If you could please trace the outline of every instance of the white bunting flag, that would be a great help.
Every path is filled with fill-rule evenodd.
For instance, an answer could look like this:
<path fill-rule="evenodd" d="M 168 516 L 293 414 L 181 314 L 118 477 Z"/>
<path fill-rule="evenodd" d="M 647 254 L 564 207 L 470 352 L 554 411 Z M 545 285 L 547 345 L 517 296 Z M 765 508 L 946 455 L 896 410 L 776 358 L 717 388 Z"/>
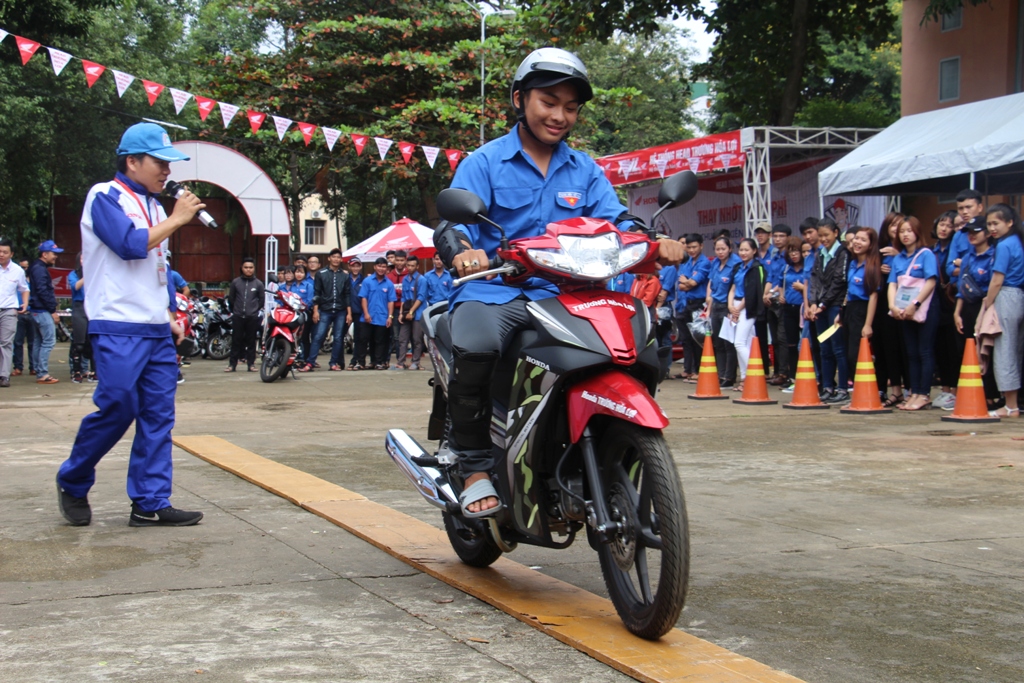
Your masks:
<path fill-rule="evenodd" d="M 0 42 L 2 42 L 6 37 L 6 36 L 10 34 L 6 31 L 2 29 L 0 29 Z"/>
<path fill-rule="evenodd" d="M 656 165 L 658 169 L 660 177 L 664 178 L 668 162 L 668 159 L 659 156 L 656 160 Z"/>
<path fill-rule="evenodd" d="M 272 116 L 277 132 L 279 136 L 279 140 L 283 140 L 283 137 L 293 122 L 293 120 L 286 118 L 276 116 Z"/>
<path fill-rule="evenodd" d="M 433 168 L 440 151 L 439 147 L 426 146 L 424 145 L 422 149 L 430 167 Z"/>
<path fill-rule="evenodd" d="M 630 174 L 637 171 L 638 161 L 636 158 L 627 159 L 618 161 L 619 170 L 624 179 L 628 180 Z"/>
<path fill-rule="evenodd" d="M 222 102 L 218 102 L 222 115 L 224 127 L 227 128 L 239 109 L 237 106 Z"/>
<path fill-rule="evenodd" d="M 184 91 L 178 90 L 174 88 L 169 88 L 176 110 L 176 114 L 180 114 L 185 104 L 192 98 L 192 94 Z"/>
<path fill-rule="evenodd" d="M 50 47 L 48 47 L 51 62 L 55 75 L 59 75 L 67 64 L 71 61 L 72 55 L 66 52 Z"/>
<path fill-rule="evenodd" d="M 135 76 L 112 69 L 110 70 L 114 75 L 117 90 L 119 97 L 123 97 L 124 93 L 131 84 L 135 80 Z"/>
<path fill-rule="evenodd" d="M 700 157 L 692 157 L 688 159 L 689 167 L 692 173 L 697 173 L 699 169 L 701 161 Z"/>
<path fill-rule="evenodd" d="M 342 133 L 338 130 L 326 127 L 321 127 L 321 131 L 323 132 L 329 151 L 333 151 L 333 146 Z"/>
<path fill-rule="evenodd" d="M 384 159 L 386 154 L 393 144 L 392 140 L 384 138 L 375 137 L 374 139 L 377 145 L 380 156 L 382 160 Z"/>

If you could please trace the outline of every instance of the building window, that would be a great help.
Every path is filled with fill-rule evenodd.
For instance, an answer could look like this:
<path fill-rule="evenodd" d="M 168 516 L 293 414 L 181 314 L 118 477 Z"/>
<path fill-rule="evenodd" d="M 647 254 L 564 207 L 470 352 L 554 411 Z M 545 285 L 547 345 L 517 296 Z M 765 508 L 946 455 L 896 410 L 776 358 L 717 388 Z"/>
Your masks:
<path fill-rule="evenodd" d="M 962 5 L 950 13 L 942 15 L 941 20 L 941 29 L 943 32 L 950 31 L 962 28 L 963 9 Z"/>
<path fill-rule="evenodd" d="M 943 102 L 960 99 L 960 58 L 956 57 L 940 61 L 939 88 L 939 101 Z"/>
<path fill-rule="evenodd" d="M 324 245 L 325 241 L 325 229 L 326 221 L 322 220 L 305 220 L 305 238 L 304 243 L 308 245 Z"/>

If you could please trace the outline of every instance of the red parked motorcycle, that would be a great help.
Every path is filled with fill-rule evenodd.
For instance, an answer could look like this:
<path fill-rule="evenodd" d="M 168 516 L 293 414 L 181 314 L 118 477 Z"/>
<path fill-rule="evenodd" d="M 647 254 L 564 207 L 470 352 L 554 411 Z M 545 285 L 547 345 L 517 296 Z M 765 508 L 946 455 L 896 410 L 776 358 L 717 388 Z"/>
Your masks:
<path fill-rule="evenodd" d="M 194 303 L 187 297 L 181 293 L 176 293 L 176 299 L 175 320 L 184 331 L 184 339 L 176 347 L 176 352 L 180 358 L 189 358 L 198 352 L 199 346 L 195 329 L 193 323 L 196 314 Z"/>
<path fill-rule="evenodd" d="M 307 319 L 306 306 L 296 293 L 279 290 L 276 294 L 277 305 L 268 318 L 260 372 L 261 381 L 269 383 L 281 378 L 290 370 L 294 370 L 297 353 L 297 340 L 301 339 L 302 331 Z"/>
<path fill-rule="evenodd" d="M 385 442 L 390 456 L 427 500 L 441 509 L 448 537 L 457 555 L 467 564 L 483 568 L 522 543 L 563 550 L 584 527 L 590 544 L 597 551 L 609 595 L 627 629 L 642 637 L 656 640 L 674 626 L 685 603 L 689 563 L 688 526 L 684 499 L 675 464 L 662 433 L 669 421 L 654 399 L 661 369 L 648 308 L 627 293 L 607 291 L 606 282 L 622 271 L 653 272 L 658 251 L 652 231 L 622 233 L 605 220 L 574 218 L 549 224 L 545 235 L 508 241 L 504 236 L 490 269 L 461 280 L 500 275 L 512 286 L 537 276 L 559 285 L 560 295 L 526 304 L 534 326 L 516 335 L 498 364 L 492 382 L 493 413 L 491 433 L 497 466 L 492 480 L 504 505 L 492 518 L 465 518 L 457 500 L 464 484 L 455 456 L 447 447 L 447 385 L 452 343 L 446 301 L 430 306 L 423 316 L 435 371 L 433 408 L 427 438 L 442 441 L 432 456 L 403 430 L 389 430 Z M 447 189 L 438 196 L 437 207 L 444 219 L 463 224 L 489 222 L 483 200 L 464 190 Z M 667 179 L 659 195 L 659 212 L 690 200 L 696 193 L 697 177 L 687 171 Z"/>

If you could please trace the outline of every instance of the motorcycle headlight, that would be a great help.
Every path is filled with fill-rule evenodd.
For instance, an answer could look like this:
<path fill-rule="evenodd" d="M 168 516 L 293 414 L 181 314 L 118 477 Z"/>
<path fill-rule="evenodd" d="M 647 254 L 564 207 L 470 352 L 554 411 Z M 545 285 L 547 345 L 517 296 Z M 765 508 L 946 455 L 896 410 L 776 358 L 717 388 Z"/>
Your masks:
<path fill-rule="evenodd" d="M 619 235 L 616 231 L 602 234 L 590 236 L 564 235 L 558 237 L 560 249 L 527 249 L 528 256 L 540 266 L 559 271 L 581 279 L 599 281 L 608 279 L 636 264 L 646 256 L 648 247 L 646 243 L 634 244 L 623 248 Z"/>

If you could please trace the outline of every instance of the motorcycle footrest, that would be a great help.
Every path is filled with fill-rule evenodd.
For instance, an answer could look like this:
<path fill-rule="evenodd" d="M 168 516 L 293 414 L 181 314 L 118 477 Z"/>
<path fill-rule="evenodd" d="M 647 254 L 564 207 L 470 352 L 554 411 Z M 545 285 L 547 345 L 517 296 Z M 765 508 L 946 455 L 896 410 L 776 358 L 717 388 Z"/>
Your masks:
<path fill-rule="evenodd" d="M 417 465 L 421 467 L 439 467 L 440 464 L 437 458 L 433 456 L 412 456 L 410 459 Z"/>

